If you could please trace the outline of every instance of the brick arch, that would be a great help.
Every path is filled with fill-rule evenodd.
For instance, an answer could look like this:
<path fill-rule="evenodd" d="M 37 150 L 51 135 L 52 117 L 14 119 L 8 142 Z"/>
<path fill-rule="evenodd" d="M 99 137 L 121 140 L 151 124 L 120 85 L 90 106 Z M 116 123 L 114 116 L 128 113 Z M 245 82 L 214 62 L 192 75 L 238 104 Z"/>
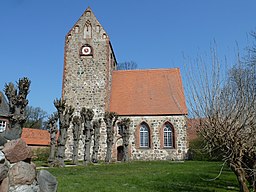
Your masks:
<path fill-rule="evenodd" d="M 171 148 L 177 148 L 177 134 L 175 128 L 171 122 L 169 121 L 165 121 L 160 127 L 159 133 L 160 147 L 161 149 L 166 148 L 170 148 L 168 147 L 164 147 L 164 128 L 166 124 L 169 124 L 172 130 L 172 139 L 173 147 Z"/>
<path fill-rule="evenodd" d="M 141 148 L 140 145 L 140 129 L 142 124 L 145 124 L 147 126 L 149 133 L 149 147 L 147 148 L 152 148 L 152 137 L 153 131 L 151 127 L 150 127 L 148 122 L 144 121 L 143 121 L 136 126 L 135 137 L 135 146 L 137 149 Z"/>

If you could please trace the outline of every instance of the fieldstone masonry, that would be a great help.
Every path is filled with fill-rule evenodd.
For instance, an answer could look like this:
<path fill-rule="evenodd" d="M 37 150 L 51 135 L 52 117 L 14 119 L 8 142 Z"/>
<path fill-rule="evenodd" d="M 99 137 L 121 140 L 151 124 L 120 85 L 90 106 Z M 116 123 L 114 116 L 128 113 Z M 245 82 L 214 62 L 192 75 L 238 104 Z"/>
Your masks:
<path fill-rule="evenodd" d="M 67 104 L 75 108 L 75 115 L 79 116 L 82 107 L 91 108 L 94 112 L 94 119 L 103 119 L 104 113 L 109 110 L 111 89 L 112 73 L 116 68 L 117 63 L 115 57 L 108 35 L 95 17 L 90 8 L 87 8 L 86 10 L 66 36 L 66 40 L 64 58 L 63 85 L 62 92 L 62 98 L 65 99 Z M 168 116 L 159 116 L 127 116 L 123 118 L 131 118 L 130 130 L 131 129 L 129 152 L 130 159 L 135 160 L 163 160 L 167 159 L 174 160 L 180 160 L 184 159 L 187 148 L 186 137 L 186 124 L 184 115 Z M 175 137 L 175 147 L 167 149 L 163 147 L 162 129 L 166 121 L 173 125 Z M 150 147 L 146 149 L 140 149 L 138 139 L 139 127 L 142 122 L 147 123 L 150 129 Z M 99 160 L 104 160 L 106 153 L 106 124 L 102 121 L 100 133 L 100 137 Z M 68 136 L 65 153 L 66 159 L 72 159 L 73 143 L 72 124 L 68 131 Z M 115 141 L 113 147 L 113 161 L 117 160 L 117 148 L 122 145 L 122 139 L 116 128 L 115 133 Z M 78 158 L 83 160 L 84 148 L 84 139 L 81 133 L 81 138 L 79 142 L 79 147 Z"/>
<path fill-rule="evenodd" d="M 0 151 L 0 192 L 57 192 L 57 181 L 55 177 L 51 175 L 48 171 L 42 170 L 37 172 L 35 164 L 32 163 L 31 160 L 32 155 L 31 150 L 27 145 L 21 138 L 16 140 L 12 140 L 8 142 L 4 145 Z M 47 177 L 44 176 L 47 171 Z"/>
<path fill-rule="evenodd" d="M 91 108 L 94 110 L 94 119 L 103 118 L 105 112 L 109 107 L 109 102 L 111 86 L 111 75 L 116 65 L 116 61 L 109 38 L 104 30 L 92 12 L 90 8 L 88 8 L 69 32 L 66 37 L 65 53 L 64 60 L 63 86 L 62 95 L 63 99 L 65 99 L 67 104 L 73 106 L 75 109 L 75 115 L 79 116 L 82 107 Z M 103 122 L 101 129 L 101 139 L 100 146 L 102 146 L 99 151 L 100 156 L 104 156 L 106 143 L 106 127 Z M 66 158 L 71 160 L 73 141 L 71 127 L 68 131 L 68 135 L 69 135 L 66 146 Z M 82 140 L 79 144 L 79 152 L 78 156 L 81 160 L 83 156 L 83 147 L 85 143 L 81 142 L 85 139 L 80 139 Z M 89 48 L 91 53 L 87 55 L 82 53 L 83 48 Z"/>

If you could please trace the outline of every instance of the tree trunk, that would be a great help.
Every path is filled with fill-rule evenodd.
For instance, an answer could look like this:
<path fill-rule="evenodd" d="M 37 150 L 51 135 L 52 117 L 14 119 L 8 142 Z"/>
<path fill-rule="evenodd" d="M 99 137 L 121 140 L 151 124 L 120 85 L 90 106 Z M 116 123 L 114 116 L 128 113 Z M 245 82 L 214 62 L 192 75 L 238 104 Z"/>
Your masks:
<path fill-rule="evenodd" d="M 246 183 L 247 183 L 247 181 L 245 177 L 246 174 L 244 170 L 240 164 L 241 163 L 230 163 L 230 166 L 233 172 L 236 174 L 240 189 L 240 192 L 249 192 L 249 191 L 248 187 Z"/>
<path fill-rule="evenodd" d="M 55 142 L 54 144 L 51 140 L 50 144 L 50 152 L 48 160 L 48 163 L 50 163 L 54 162 L 55 158 L 55 154 L 56 144 L 56 134 L 52 134 L 51 137 L 51 139 L 52 141 L 54 138 Z"/>
<path fill-rule="evenodd" d="M 62 101 L 61 98 L 60 100 L 56 100 L 55 99 L 54 104 L 58 111 L 59 123 L 59 136 L 57 142 L 58 146 L 56 158 L 54 165 L 54 166 L 58 166 L 63 167 L 65 166 L 64 160 L 65 156 L 65 148 L 67 137 L 67 131 L 70 125 L 73 115 L 74 108 L 73 108 L 70 106 L 66 106 L 65 100 Z"/>
<path fill-rule="evenodd" d="M 89 165 L 87 164 L 90 163 L 90 154 L 91 142 L 93 130 L 92 124 L 91 122 L 93 118 L 94 114 L 93 110 L 91 109 L 87 109 L 83 107 L 81 111 L 80 112 L 81 117 L 82 121 L 83 124 L 84 122 L 84 128 L 83 133 L 85 137 L 84 152 L 84 160 L 83 164 L 85 165 Z"/>
<path fill-rule="evenodd" d="M 78 164 L 78 156 L 79 140 L 81 132 L 81 121 L 79 117 L 77 116 L 76 115 L 73 119 L 72 124 L 73 122 L 73 148 L 72 163 L 74 164 Z"/>
<path fill-rule="evenodd" d="M 111 161 L 112 157 L 112 149 L 114 137 L 114 126 L 117 120 L 118 116 L 115 112 L 105 112 L 104 116 L 104 120 L 106 124 L 107 139 L 106 141 L 107 145 L 107 149 L 106 153 L 105 162 L 108 163 Z"/>
<path fill-rule="evenodd" d="M 59 136 L 57 142 L 58 146 L 56 158 L 57 160 L 57 164 L 55 165 L 62 167 L 66 166 L 65 165 L 64 161 L 65 153 L 65 148 L 67 136 L 67 127 L 62 127 L 64 128 L 61 128 L 59 132 Z"/>
<path fill-rule="evenodd" d="M 48 131 L 50 134 L 50 152 L 48 160 L 48 164 L 49 162 L 51 165 L 52 161 L 53 163 L 55 159 L 56 141 L 56 135 L 58 131 L 57 125 L 58 115 L 59 114 L 55 113 L 49 118 L 47 125 L 49 129 Z"/>
<path fill-rule="evenodd" d="M 98 153 L 99 147 L 100 133 L 101 119 L 97 120 L 99 121 L 95 121 L 93 122 L 94 138 L 94 144 L 93 149 L 92 158 L 91 158 L 93 163 L 97 163 L 98 161 Z"/>

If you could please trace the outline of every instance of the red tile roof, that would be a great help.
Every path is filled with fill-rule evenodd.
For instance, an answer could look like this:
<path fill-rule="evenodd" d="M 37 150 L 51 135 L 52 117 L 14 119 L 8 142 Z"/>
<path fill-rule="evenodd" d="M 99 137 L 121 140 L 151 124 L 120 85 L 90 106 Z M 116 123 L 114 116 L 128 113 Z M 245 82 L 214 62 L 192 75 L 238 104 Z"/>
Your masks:
<path fill-rule="evenodd" d="M 47 130 L 43 130 L 30 128 L 23 128 L 22 134 L 21 138 L 29 145 L 43 146 L 47 146 L 50 145 L 50 135 L 48 131 Z"/>
<path fill-rule="evenodd" d="M 187 114 L 187 110 L 180 72 L 178 68 L 172 69 L 163 69 L 141 70 L 132 70 L 114 71 L 112 78 L 112 86 L 110 104 L 110 111 L 116 112 L 120 115 L 160 115 L 183 114 Z"/>
<path fill-rule="evenodd" d="M 187 131 L 188 141 L 190 142 L 198 138 L 197 128 L 200 123 L 200 119 L 187 119 Z"/>

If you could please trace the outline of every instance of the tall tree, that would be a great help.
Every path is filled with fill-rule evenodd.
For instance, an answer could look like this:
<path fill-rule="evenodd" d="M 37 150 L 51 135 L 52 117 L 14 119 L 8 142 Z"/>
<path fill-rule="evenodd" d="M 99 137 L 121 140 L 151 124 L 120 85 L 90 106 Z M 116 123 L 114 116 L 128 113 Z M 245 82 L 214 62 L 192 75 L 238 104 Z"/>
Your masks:
<path fill-rule="evenodd" d="M 82 121 L 82 122 L 84 125 L 83 133 L 85 138 L 84 151 L 84 165 L 88 165 L 86 164 L 90 163 L 90 155 L 91 143 L 93 131 L 92 120 L 94 116 L 94 113 L 92 109 L 87 109 L 83 107 L 81 110 L 80 114 Z"/>
<path fill-rule="evenodd" d="M 114 137 L 114 127 L 118 118 L 118 117 L 117 113 L 113 112 L 105 112 L 104 117 L 104 121 L 106 125 L 107 139 L 106 141 L 107 145 L 107 150 L 105 160 L 105 162 L 109 163 L 111 161 L 112 157 L 112 149 Z"/>
<path fill-rule="evenodd" d="M 56 166 L 64 167 L 65 165 L 64 161 L 65 153 L 65 148 L 67 137 L 67 131 L 69 127 L 72 120 L 74 110 L 75 109 L 71 106 L 66 105 L 66 101 L 61 99 L 56 99 L 54 102 L 54 104 L 58 112 L 59 124 L 59 134 L 57 142 L 58 147 L 57 151 L 56 160 L 53 165 Z"/>
<path fill-rule="evenodd" d="M 81 122 L 81 118 L 78 116 L 74 116 L 72 121 L 73 127 L 73 149 L 72 162 L 73 164 L 77 164 L 78 162 L 78 153 L 79 141 L 81 133 L 81 126 L 82 126 Z"/>
<path fill-rule="evenodd" d="M 9 119 L 9 126 L 5 131 L 2 136 L 6 139 L 11 140 L 20 138 L 22 133 L 22 129 L 25 122 L 26 122 L 25 109 L 28 103 L 27 95 L 28 95 L 31 82 L 27 77 L 22 77 L 17 83 L 17 87 L 12 83 L 5 84 L 5 88 L 4 91 L 6 96 L 7 96 L 9 103 L 10 118 Z"/>
<path fill-rule="evenodd" d="M 101 121 L 103 120 L 99 119 L 98 120 L 94 120 L 93 122 L 94 138 L 94 142 L 93 149 L 92 158 L 91 158 L 93 163 L 97 163 L 98 161 L 98 153 L 99 149 L 100 133 Z"/>
<path fill-rule="evenodd" d="M 52 164 L 50 163 L 54 162 L 55 158 L 56 144 L 56 140 L 58 129 L 57 123 L 58 119 L 58 115 L 57 113 L 53 113 L 49 118 L 47 122 L 48 131 L 50 134 L 50 151 L 48 161 L 48 163 Z"/>
<path fill-rule="evenodd" d="M 120 129 L 120 135 L 122 136 L 123 142 L 123 149 L 124 153 L 122 161 L 127 162 L 125 161 L 129 161 L 129 153 L 128 155 L 129 147 L 130 132 L 129 130 L 130 122 L 131 122 L 129 118 L 124 118 L 123 120 L 122 118 L 120 122 L 118 122 L 118 126 Z"/>
<path fill-rule="evenodd" d="M 44 127 L 44 123 L 43 125 L 44 120 L 47 116 L 47 112 L 42 109 L 39 107 L 37 107 L 27 106 L 25 109 L 26 122 L 24 123 L 24 127 L 29 128 L 43 129 Z"/>
<path fill-rule="evenodd" d="M 255 74 L 250 73 L 244 68 L 244 64 L 240 63 L 232 69 L 226 72 L 226 78 L 222 78 L 225 71 L 225 64 L 221 64 L 214 51 L 211 69 L 211 74 L 207 69 L 209 66 L 202 65 L 196 68 L 201 70 L 194 77 L 189 76 L 190 88 L 188 91 L 190 98 L 189 102 L 191 111 L 195 118 L 201 119 L 198 129 L 200 134 L 203 138 L 207 149 L 210 153 L 217 150 L 221 152 L 222 158 L 225 163 L 227 163 L 236 176 L 240 187 L 240 191 L 249 192 L 247 185 L 247 180 L 255 190 L 255 184 L 256 132 L 256 93 L 255 84 L 249 82 L 255 77 Z"/>

